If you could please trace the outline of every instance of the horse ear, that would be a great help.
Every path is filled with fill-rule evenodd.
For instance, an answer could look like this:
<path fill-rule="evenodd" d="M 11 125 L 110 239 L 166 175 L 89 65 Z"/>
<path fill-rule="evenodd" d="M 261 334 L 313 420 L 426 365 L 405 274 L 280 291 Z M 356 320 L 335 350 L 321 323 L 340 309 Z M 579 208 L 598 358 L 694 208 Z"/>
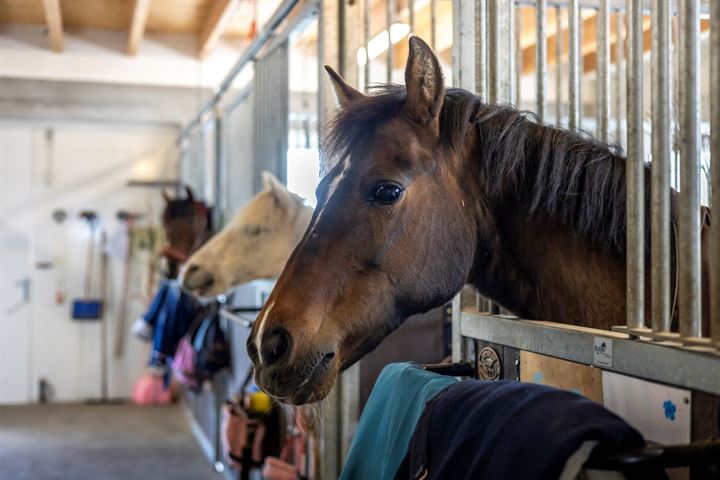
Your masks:
<path fill-rule="evenodd" d="M 163 188 L 162 195 L 162 196 L 166 203 L 170 203 L 172 200 L 170 196 L 168 195 L 167 190 L 166 192 Z"/>
<path fill-rule="evenodd" d="M 263 189 L 270 192 L 275 200 L 280 204 L 286 206 L 291 203 L 291 199 L 290 194 L 286 187 L 269 171 L 262 171 Z"/>
<path fill-rule="evenodd" d="M 443 74 L 438 59 L 429 46 L 417 36 L 411 35 L 409 41 L 409 51 L 405 75 L 407 94 L 406 109 L 412 118 L 421 125 L 429 125 L 437 120 L 444 101 L 445 91 Z"/>
<path fill-rule="evenodd" d="M 195 203 L 195 199 L 194 194 L 191 187 L 186 185 L 185 188 L 188 202 Z"/>
<path fill-rule="evenodd" d="M 346 83 L 343 78 L 328 65 L 323 65 L 328 75 L 330 82 L 333 87 L 338 104 L 341 108 L 345 108 L 354 101 L 366 96 Z"/>

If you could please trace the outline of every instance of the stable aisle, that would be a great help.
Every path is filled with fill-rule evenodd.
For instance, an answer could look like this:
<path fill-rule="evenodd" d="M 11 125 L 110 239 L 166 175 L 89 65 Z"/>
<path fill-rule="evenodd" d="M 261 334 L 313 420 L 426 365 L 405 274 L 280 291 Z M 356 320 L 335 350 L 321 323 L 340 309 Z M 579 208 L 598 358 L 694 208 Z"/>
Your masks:
<path fill-rule="evenodd" d="M 68 405 L 48 405 L 0 407 L 0 480 L 116 480 L 144 479 L 163 480 L 207 480 L 221 478 L 213 472 L 192 435 L 181 406 L 140 408 L 129 404 L 95 405 L 72 404 Z"/>

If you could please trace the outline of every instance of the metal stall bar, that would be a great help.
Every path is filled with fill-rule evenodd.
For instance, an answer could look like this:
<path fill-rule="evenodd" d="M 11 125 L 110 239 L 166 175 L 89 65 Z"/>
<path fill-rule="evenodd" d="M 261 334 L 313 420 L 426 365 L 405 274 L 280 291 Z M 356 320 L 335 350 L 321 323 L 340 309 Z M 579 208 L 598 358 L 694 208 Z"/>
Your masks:
<path fill-rule="evenodd" d="M 596 34 L 597 52 L 597 126 L 598 136 L 602 141 L 607 142 L 609 138 L 610 104 L 610 39 L 609 4 L 608 0 L 600 0 L 598 10 Z"/>
<path fill-rule="evenodd" d="M 624 46 L 623 23 L 622 13 L 616 10 L 615 15 L 616 42 L 615 47 L 615 110 L 616 132 L 616 142 L 623 145 L 622 132 L 622 71 Z"/>
<path fill-rule="evenodd" d="M 711 79 L 710 83 L 711 93 L 711 146 L 712 178 L 712 210 L 716 216 L 720 214 L 720 0 L 711 0 L 711 36 L 710 45 Z M 713 255 L 711 259 L 711 331 L 712 339 L 720 349 L 720 252 L 720 222 L 717 218 L 711 225 L 711 251 Z"/>
<path fill-rule="evenodd" d="M 514 0 L 507 0 L 506 11 L 507 19 L 506 24 L 507 28 L 500 31 L 505 32 L 505 39 L 507 47 L 506 53 L 507 77 L 507 98 L 506 102 L 513 103 L 516 95 L 515 88 L 515 68 L 516 64 L 515 57 L 514 29 L 515 23 L 515 15 Z"/>
<path fill-rule="evenodd" d="M 476 85 L 476 71 L 481 67 L 476 62 L 476 23 L 475 19 L 477 4 L 471 1 L 454 4 L 452 13 L 453 29 L 452 58 L 453 56 L 453 85 L 457 87 L 472 91 Z"/>
<path fill-rule="evenodd" d="M 568 59 L 569 67 L 569 129 L 574 130 L 579 128 L 580 106 L 579 100 L 580 82 L 580 57 L 579 34 L 579 4 L 578 0 L 570 0 L 569 9 L 569 55 Z"/>
<path fill-rule="evenodd" d="M 370 83 L 370 61 L 369 52 L 370 30 L 370 16 L 371 14 L 369 5 L 371 0 L 363 0 L 363 34 L 365 58 L 364 71 L 364 85 L 366 93 L 368 92 Z"/>
<path fill-rule="evenodd" d="M 484 100 L 488 100 L 488 43 L 487 26 L 488 4 L 487 0 L 475 0 L 475 68 L 476 80 L 475 89 L 477 94 Z"/>
<path fill-rule="evenodd" d="M 680 134 L 681 188 L 679 202 L 678 234 L 679 238 L 679 257 L 682 261 L 678 262 L 680 313 L 680 334 L 685 337 L 701 337 L 701 286 L 699 212 L 700 203 L 699 190 L 700 121 L 699 108 L 700 95 L 699 14 L 700 0 L 685 0 L 680 3 L 679 13 L 681 50 L 680 57 Z"/>
<path fill-rule="evenodd" d="M 509 103 L 512 98 L 512 71 L 513 67 L 512 56 L 512 15 L 512 5 L 511 0 L 499 0 L 489 2 L 488 7 L 488 59 L 489 71 L 488 98 L 491 103 Z"/>
<path fill-rule="evenodd" d="M 670 173 L 672 131 L 671 126 L 671 87 L 670 46 L 672 41 L 670 33 L 670 6 L 668 0 L 654 0 L 652 11 L 652 161 L 651 188 L 651 297 L 652 331 L 657 332 L 670 332 L 671 311 L 670 298 Z"/>
<path fill-rule="evenodd" d="M 563 72 L 563 53 L 564 35 L 562 27 L 562 12 L 559 6 L 555 7 L 556 23 L 556 31 L 555 35 L 556 49 L 556 87 L 555 98 L 556 106 L 556 123 L 559 127 L 562 123 L 562 119 L 563 103 L 562 104 L 563 90 L 562 88 L 563 84 L 562 80 Z"/>
<path fill-rule="evenodd" d="M 642 15 L 642 0 L 628 0 L 628 59 L 627 82 L 627 107 L 628 143 L 626 168 L 627 176 L 626 183 L 627 247 L 627 328 L 638 329 L 645 327 L 644 297 L 645 285 L 644 279 L 645 253 L 645 188 L 643 142 L 643 85 L 642 66 L 643 44 Z"/>
<path fill-rule="evenodd" d="M 224 130 L 224 124 L 223 113 L 221 109 L 216 108 L 215 117 L 215 140 L 214 144 L 215 152 L 215 169 L 214 200 L 213 223 L 216 228 L 222 228 L 227 220 L 228 208 L 228 200 L 227 165 L 223 140 Z"/>
<path fill-rule="evenodd" d="M 415 0 L 408 0 L 409 22 L 410 29 L 410 33 L 415 33 Z"/>
<path fill-rule="evenodd" d="M 289 106 L 288 89 L 288 44 L 287 39 L 255 61 L 255 86 L 256 90 L 254 116 L 257 135 L 255 146 L 255 191 L 260 191 L 262 187 L 261 171 L 271 171 L 282 183 L 286 183 L 287 172 L 288 124 L 288 110 Z"/>
<path fill-rule="evenodd" d="M 395 0 L 387 0 L 385 4 L 386 8 L 387 37 L 388 41 L 388 48 L 386 56 L 386 66 L 387 70 L 386 75 L 386 83 L 392 83 L 393 73 L 395 58 L 391 32 L 392 26 L 395 20 L 396 3 Z"/>
<path fill-rule="evenodd" d="M 513 104 L 519 109 L 521 109 L 522 99 L 521 89 L 523 69 L 522 32 L 522 15 L 523 11 L 520 2 L 516 6 L 515 19 L 513 31 L 514 33 L 514 50 L 515 54 L 514 75 L 514 93 Z"/>
<path fill-rule="evenodd" d="M 437 33 L 436 31 L 437 27 L 436 23 L 437 19 L 437 5 L 436 0 L 430 0 L 431 24 L 431 47 L 433 51 L 437 51 Z"/>
<path fill-rule="evenodd" d="M 547 67 L 547 39 L 546 14 L 547 0 L 537 0 L 536 3 L 536 113 L 540 121 L 544 122 L 547 116 L 546 99 Z"/>

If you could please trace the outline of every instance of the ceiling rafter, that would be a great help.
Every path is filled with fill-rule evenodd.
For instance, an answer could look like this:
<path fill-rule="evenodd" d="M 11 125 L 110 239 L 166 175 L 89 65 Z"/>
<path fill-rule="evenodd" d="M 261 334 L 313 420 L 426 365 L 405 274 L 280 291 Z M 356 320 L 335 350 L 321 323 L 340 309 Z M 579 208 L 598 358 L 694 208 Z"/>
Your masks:
<path fill-rule="evenodd" d="M 198 45 L 197 54 L 199 58 L 203 58 L 210 54 L 216 47 L 222 35 L 229 26 L 240 6 L 240 0 L 217 0 L 213 1 L 205 23 L 202 27 L 198 40 Z"/>
<path fill-rule="evenodd" d="M 50 42 L 50 46 L 53 51 L 59 53 L 63 52 L 63 29 L 62 16 L 60 4 L 60 0 L 43 0 L 42 3 Z"/>
<path fill-rule="evenodd" d="M 135 0 L 132 17 L 129 30 L 127 49 L 127 53 L 133 56 L 137 54 L 145 31 L 150 8 L 151 0 Z"/>

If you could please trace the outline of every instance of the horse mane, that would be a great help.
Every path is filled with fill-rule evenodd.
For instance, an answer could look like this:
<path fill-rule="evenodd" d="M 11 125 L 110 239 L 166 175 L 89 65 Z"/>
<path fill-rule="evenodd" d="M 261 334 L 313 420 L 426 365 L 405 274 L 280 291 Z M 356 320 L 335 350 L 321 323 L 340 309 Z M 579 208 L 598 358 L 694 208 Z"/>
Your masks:
<path fill-rule="evenodd" d="M 440 115 L 440 146 L 460 152 L 471 127 L 475 129 L 477 140 L 475 151 L 480 173 L 481 185 L 487 195 L 513 199 L 525 208 L 528 216 L 559 222 L 578 234 L 585 236 L 605 250 L 625 253 L 626 223 L 625 159 L 620 148 L 591 138 L 589 134 L 540 123 L 534 113 L 518 110 L 512 106 L 484 103 L 480 97 L 462 89 L 449 88 Z M 395 85 L 381 85 L 373 88 L 374 94 L 354 101 L 350 109 L 341 109 L 329 125 L 329 132 L 323 145 L 323 171 L 327 172 L 340 160 L 370 142 L 377 126 L 401 112 L 406 96 L 406 87 Z M 650 191 L 646 165 L 645 192 L 647 206 Z"/>

